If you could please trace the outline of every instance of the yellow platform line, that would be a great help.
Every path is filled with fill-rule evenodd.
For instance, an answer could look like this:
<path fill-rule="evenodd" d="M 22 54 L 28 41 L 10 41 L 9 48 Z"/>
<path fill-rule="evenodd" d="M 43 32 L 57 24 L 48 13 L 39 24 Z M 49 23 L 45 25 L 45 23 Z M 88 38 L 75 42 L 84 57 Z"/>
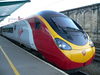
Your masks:
<path fill-rule="evenodd" d="M 9 64 L 13 71 L 14 71 L 15 75 L 20 75 L 20 74 L 14 65 L 9 58 L 5 52 L 0 45 L 0 49 L 4 55 Z"/>

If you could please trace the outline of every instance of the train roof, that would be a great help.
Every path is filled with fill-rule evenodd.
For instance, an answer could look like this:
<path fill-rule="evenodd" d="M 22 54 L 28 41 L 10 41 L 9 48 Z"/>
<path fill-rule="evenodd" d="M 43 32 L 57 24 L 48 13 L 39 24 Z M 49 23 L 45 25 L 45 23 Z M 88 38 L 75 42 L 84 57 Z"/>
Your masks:
<path fill-rule="evenodd" d="M 54 17 L 59 16 L 67 17 L 63 14 L 58 12 L 47 10 L 45 11 L 39 12 L 38 14 L 43 17 L 46 18 Z"/>

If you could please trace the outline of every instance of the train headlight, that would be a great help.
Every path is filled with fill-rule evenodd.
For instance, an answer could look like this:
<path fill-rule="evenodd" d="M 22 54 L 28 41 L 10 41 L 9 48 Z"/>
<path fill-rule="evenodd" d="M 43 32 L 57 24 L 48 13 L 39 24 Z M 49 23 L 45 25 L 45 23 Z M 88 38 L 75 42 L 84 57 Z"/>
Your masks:
<path fill-rule="evenodd" d="M 94 47 L 94 44 L 90 38 L 89 40 L 89 45 L 92 47 Z"/>
<path fill-rule="evenodd" d="M 63 50 L 71 50 L 70 44 L 69 46 L 65 41 L 64 43 L 64 41 L 57 38 L 56 37 L 55 41 L 58 47 Z"/>

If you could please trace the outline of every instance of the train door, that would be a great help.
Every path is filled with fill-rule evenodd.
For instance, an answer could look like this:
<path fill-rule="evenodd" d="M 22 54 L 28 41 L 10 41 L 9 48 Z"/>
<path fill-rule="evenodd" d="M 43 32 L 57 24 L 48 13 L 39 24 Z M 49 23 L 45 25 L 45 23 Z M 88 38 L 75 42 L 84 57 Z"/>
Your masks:
<path fill-rule="evenodd" d="M 34 27 L 34 37 L 36 46 L 38 50 L 41 50 L 42 38 L 42 33 L 41 35 L 42 31 L 42 25 L 41 21 L 37 18 L 34 18 L 34 24 L 35 22 Z"/>
<path fill-rule="evenodd" d="M 41 55 L 47 56 L 51 54 L 49 53 L 53 54 L 50 52 L 48 52 L 52 49 L 52 45 L 53 41 L 52 37 L 49 32 L 47 28 L 44 23 L 44 22 L 37 18 L 35 18 L 34 21 L 34 31 L 33 29 L 35 42 L 37 49 L 43 54 Z M 48 51 L 47 52 L 47 50 L 48 50 Z"/>
<path fill-rule="evenodd" d="M 17 31 L 17 37 L 19 42 L 29 47 L 30 46 L 29 39 L 30 41 L 29 36 L 29 29 L 28 25 L 25 20 L 21 20 L 23 21 L 18 22 Z"/>

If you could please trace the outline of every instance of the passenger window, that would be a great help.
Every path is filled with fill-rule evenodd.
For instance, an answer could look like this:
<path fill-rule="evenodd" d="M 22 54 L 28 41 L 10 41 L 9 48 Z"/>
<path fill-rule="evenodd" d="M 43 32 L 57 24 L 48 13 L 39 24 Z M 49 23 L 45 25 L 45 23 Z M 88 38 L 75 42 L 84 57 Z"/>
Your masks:
<path fill-rule="evenodd" d="M 39 19 L 35 18 L 35 29 L 40 29 L 41 25 L 41 23 Z"/>

